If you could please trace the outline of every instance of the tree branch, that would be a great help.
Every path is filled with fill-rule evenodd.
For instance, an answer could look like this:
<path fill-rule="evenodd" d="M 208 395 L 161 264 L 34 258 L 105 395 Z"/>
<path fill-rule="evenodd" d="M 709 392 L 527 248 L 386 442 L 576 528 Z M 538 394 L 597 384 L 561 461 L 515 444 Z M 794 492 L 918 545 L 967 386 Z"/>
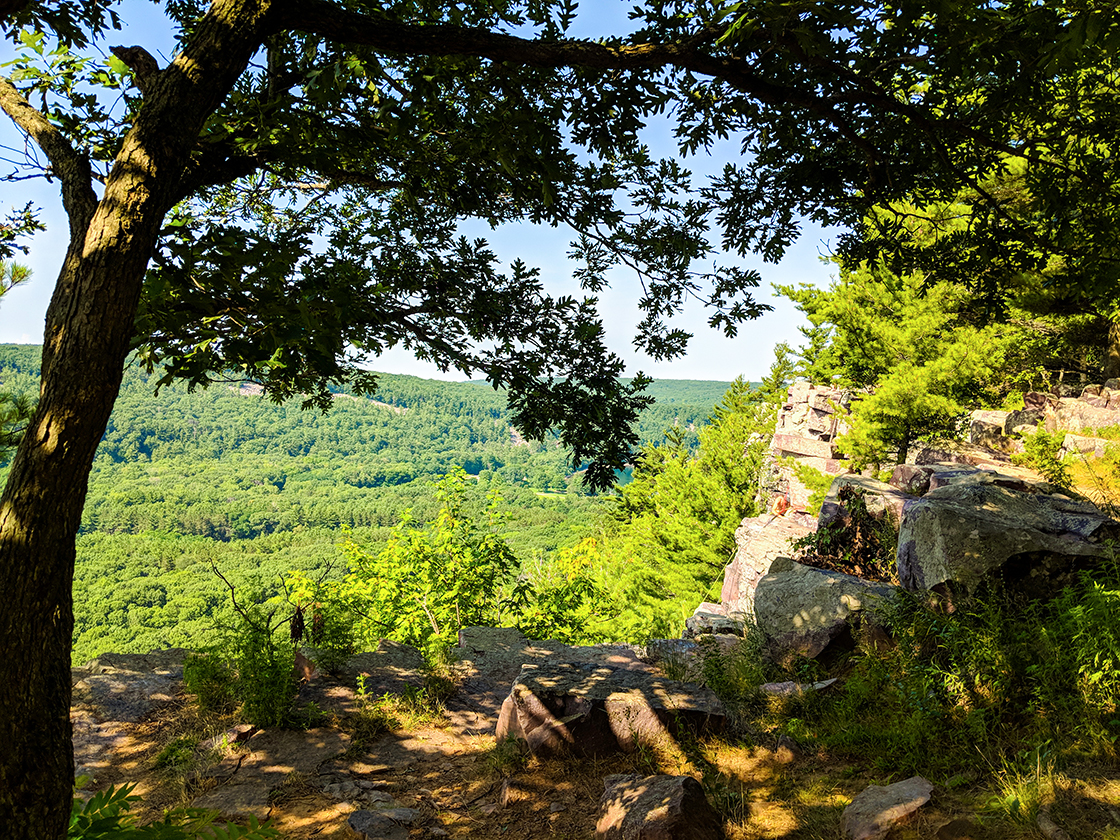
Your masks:
<path fill-rule="evenodd" d="M 50 172 L 58 177 L 61 183 L 63 204 L 70 221 L 71 239 L 83 235 L 96 208 L 98 199 L 92 187 L 92 171 L 87 157 L 78 152 L 55 126 L 26 100 L 7 77 L 0 76 L 0 106 L 18 127 L 29 135 L 44 152 L 50 164 Z"/>

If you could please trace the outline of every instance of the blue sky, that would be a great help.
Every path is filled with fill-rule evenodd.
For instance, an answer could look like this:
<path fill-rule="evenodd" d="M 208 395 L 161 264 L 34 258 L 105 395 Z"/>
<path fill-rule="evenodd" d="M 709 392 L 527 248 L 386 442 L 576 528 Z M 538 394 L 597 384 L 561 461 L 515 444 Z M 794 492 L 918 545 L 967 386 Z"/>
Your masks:
<path fill-rule="evenodd" d="M 787 300 L 777 299 L 768 291 L 770 282 L 825 284 L 836 267 L 820 262 L 834 233 L 809 227 L 779 265 L 764 265 L 761 260 L 740 261 L 761 271 L 764 282 L 757 297 L 776 308 L 756 321 L 742 325 L 736 338 L 729 340 L 707 327 L 703 307 L 693 306 L 673 323 L 695 334 L 686 357 L 659 364 L 634 350 L 631 343 L 638 320 L 636 277 L 619 269 L 612 276 L 612 288 L 599 295 L 610 347 L 627 361 L 627 373 L 642 371 L 657 378 L 730 380 L 739 375 L 758 380 L 769 369 L 774 345 L 781 340 L 797 346 L 802 317 Z M 36 180 L 4 183 L 0 195 L 0 211 L 32 201 L 41 207 L 47 230 L 33 238 L 29 254 L 20 260 L 32 268 L 33 280 L 5 295 L 0 309 L 0 343 L 36 343 L 41 342 L 45 312 L 66 244 L 66 224 L 56 184 Z M 570 231 L 525 225 L 511 225 L 492 231 L 476 224 L 467 230 L 470 235 L 485 237 L 506 265 L 517 258 L 539 268 L 549 290 L 557 294 L 578 294 L 565 253 L 571 236 Z M 126 28 L 110 35 L 97 47 L 107 54 L 108 45 L 141 44 L 165 63 L 175 43 L 157 5 L 141 0 L 129 0 L 118 7 Z M 626 33 L 632 0 L 585 0 L 573 32 L 576 37 L 599 37 Z M 379 370 L 437 378 L 461 379 L 455 370 L 445 376 L 433 366 L 420 363 L 401 350 L 382 357 L 373 366 Z M 707 154 L 686 160 L 689 168 L 698 173 L 715 172 L 739 152 L 736 143 L 723 143 Z M 655 154 L 666 156 L 675 153 L 668 130 L 653 128 L 647 140 Z M 22 148 L 24 141 L 4 116 L 0 115 L 0 145 Z M 0 45 L 0 63 L 11 59 L 11 47 Z M 12 167 L 0 167 L 5 175 Z"/>

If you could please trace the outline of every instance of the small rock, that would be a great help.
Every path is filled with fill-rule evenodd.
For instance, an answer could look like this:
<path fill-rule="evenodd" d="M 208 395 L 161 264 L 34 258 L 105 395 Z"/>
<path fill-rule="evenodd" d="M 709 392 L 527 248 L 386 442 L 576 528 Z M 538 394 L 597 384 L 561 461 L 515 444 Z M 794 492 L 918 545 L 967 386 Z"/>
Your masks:
<path fill-rule="evenodd" d="M 419 811 L 410 808 L 402 807 L 387 808 L 379 809 L 375 812 L 390 818 L 395 822 L 406 825 L 411 825 L 419 819 L 420 815 Z"/>
<path fill-rule="evenodd" d="M 771 696 L 797 696 L 814 691 L 825 689 L 837 682 L 837 677 L 810 684 L 801 684 L 792 682 L 768 683 L 761 685 L 759 689 L 762 693 Z"/>
<path fill-rule="evenodd" d="M 550 812 L 554 814 L 562 812 L 566 810 L 566 806 L 562 803 L 558 802 L 552 802 L 549 806 Z"/>
<path fill-rule="evenodd" d="M 448 832 L 444 829 L 438 826 L 430 829 L 429 834 L 436 837 L 444 837 L 448 836 Z"/>
<path fill-rule="evenodd" d="M 510 779 L 506 779 L 503 783 L 500 796 L 500 807 L 505 808 L 517 802 L 528 798 L 528 792 L 514 781 Z"/>
<path fill-rule="evenodd" d="M 491 815 L 497 810 L 499 806 L 494 803 L 483 803 L 479 808 L 480 812 L 485 815 Z"/>
<path fill-rule="evenodd" d="M 346 823 L 364 840 L 407 840 L 409 833 L 407 828 L 395 821 L 384 812 L 362 811 L 351 814 Z"/>
<path fill-rule="evenodd" d="M 883 840 L 895 826 L 908 818 L 930 799 L 933 787 L 929 781 L 919 776 L 911 778 L 885 787 L 873 785 L 856 796 L 844 811 L 841 818 L 841 832 L 852 840 Z"/>
<path fill-rule="evenodd" d="M 790 764 L 803 756 L 803 752 L 795 740 L 786 734 L 783 734 L 779 736 L 775 753 L 775 759 L 782 764 Z"/>

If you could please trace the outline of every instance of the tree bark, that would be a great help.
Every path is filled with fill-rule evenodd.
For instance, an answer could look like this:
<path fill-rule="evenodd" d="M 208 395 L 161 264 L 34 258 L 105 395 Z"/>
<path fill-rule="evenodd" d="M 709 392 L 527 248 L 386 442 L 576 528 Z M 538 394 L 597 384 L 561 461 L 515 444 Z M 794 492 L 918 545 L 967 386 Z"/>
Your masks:
<path fill-rule="evenodd" d="M 46 840 L 66 837 L 74 767 L 69 713 L 71 694 L 70 657 L 73 622 L 71 589 L 75 555 L 74 540 L 80 524 L 90 468 L 120 386 L 144 273 L 165 215 L 178 195 L 179 183 L 204 123 L 224 98 L 260 44 L 263 19 L 270 4 L 248 0 L 217 0 L 175 61 L 149 81 L 144 102 L 92 214 L 70 212 L 71 240 L 46 318 L 39 406 L 16 453 L 0 503 L 0 637 L 4 643 L 6 664 L 0 690 L 0 838 Z M 81 190 L 81 185 L 63 183 L 63 192 Z"/>
<path fill-rule="evenodd" d="M 1109 324 L 1108 335 L 1103 376 L 1105 380 L 1116 378 L 1120 378 L 1120 320 L 1111 320 Z"/>

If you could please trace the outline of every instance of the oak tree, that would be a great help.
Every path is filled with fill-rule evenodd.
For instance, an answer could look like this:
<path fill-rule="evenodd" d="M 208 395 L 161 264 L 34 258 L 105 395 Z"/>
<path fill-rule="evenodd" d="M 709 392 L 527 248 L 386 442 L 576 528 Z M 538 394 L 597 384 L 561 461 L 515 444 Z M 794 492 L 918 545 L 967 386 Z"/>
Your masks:
<path fill-rule="evenodd" d="M 45 324 L 40 402 L 15 455 L 0 505 L 0 630 L 9 664 L 0 687 L 0 835 L 38 839 L 64 836 L 71 775 L 69 658 L 74 547 L 90 466 L 131 352 L 195 383 L 230 374 L 258 379 L 274 395 L 325 403 L 331 383 L 345 377 L 372 388 L 359 363 L 397 344 L 448 368 L 476 371 L 508 390 L 520 430 L 534 437 L 553 427 L 600 483 L 629 453 L 629 422 L 643 402 L 640 386 L 620 384 L 621 362 L 606 350 L 593 299 L 550 298 L 527 265 L 499 271 L 485 246 L 456 236 L 459 219 L 526 220 L 573 227 L 579 280 L 591 295 L 603 289 L 613 264 L 631 264 L 641 279 L 639 344 L 657 357 L 683 353 L 688 337 L 668 322 L 690 296 L 713 305 L 710 323 L 728 331 L 764 310 L 750 295 L 755 273 L 706 265 L 714 249 L 706 234 L 718 227 L 725 247 L 776 258 L 798 233 L 801 217 L 858 228 L 871 203 L 934 196 L 980 181 L 1012 155 L 1059 177 L 1066 158 L 1034 140 L 1064 104 L 1088 95 L 1100 106 L 1075 128 L 1087 137 L 1076 167 L 1116 166 L 1109 154 L 1116 9 L 1095 1 L 898 3 L 651 0 L 636 9 L 632 34 L 595 43 L 565 37 L 576 7 L 572 0 L 368 0 L 213 0 L 170 0 L 165 6 L 181 37 L 165 65 L 141 47 L 118 46 L 108 68 L 80 55 L 90 39 L 112 30 L 117 14 L 104 0 L 0 0 L 0 24 L 26 51 L 0 82 L 0 107 L 41 151 L 69 218 L 69 241 Z M 744 154 L 697 193 L 680 162 L 652 160 L 637 136 L 645 121 L 669 110 L 686 153 L 734 134 Z M 0 227 L 0 246 L 10 251 L 37 221 L 17 208 Z M 116 110 L 99 93 L 123 72 L 131 82 Z M 1078 59 L 1087 49 L 1102 70 L 1087 74 Z"/>

